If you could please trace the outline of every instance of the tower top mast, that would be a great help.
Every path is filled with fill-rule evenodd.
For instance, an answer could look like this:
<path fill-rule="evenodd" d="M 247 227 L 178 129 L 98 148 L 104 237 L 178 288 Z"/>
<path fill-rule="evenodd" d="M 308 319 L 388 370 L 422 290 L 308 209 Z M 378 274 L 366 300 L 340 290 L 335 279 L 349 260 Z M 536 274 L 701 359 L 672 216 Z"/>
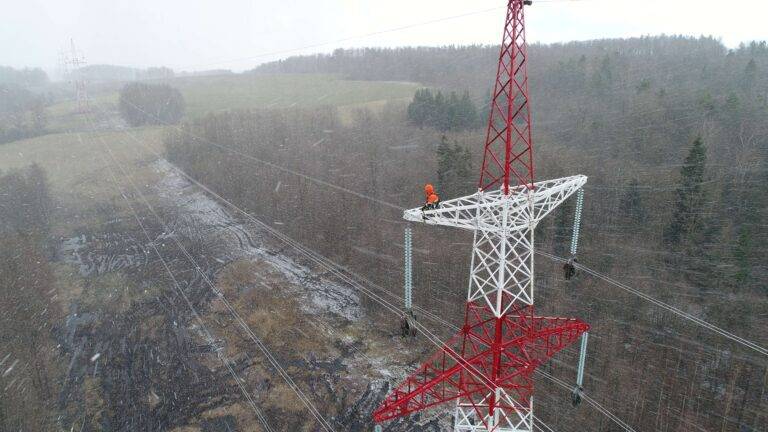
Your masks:
<path fill-rule="evenodd" d="M 510 186 L 524 185 L 530 188 L 534 181 L 533 147 L 527 66 L 527 48 L 525 30 L 525 6 L 531 4 L 531 0 L 509 0 L 498 62 L 496 78 L 490 108 L 483 160 L 478 188 L 485 191 L 500 187 L 507 196 L 510 191 Z"/>

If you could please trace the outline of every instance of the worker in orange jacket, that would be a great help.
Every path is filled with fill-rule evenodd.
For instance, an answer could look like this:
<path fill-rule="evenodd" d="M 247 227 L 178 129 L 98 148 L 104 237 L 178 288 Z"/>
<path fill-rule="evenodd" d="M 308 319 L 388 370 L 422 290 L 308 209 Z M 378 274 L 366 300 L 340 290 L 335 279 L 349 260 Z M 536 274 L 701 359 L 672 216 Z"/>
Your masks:
<path fill-rule="evenodd" d="M 427 183 L 424 188 L 425 196 L 425 204 L 422 210 L 430 210 L 439 208 L 439 198 L 434 189 L 433 185 Z"/>
<path fill-rule="evenodd" d="M 425 201 L 427 201 L 430 195 L 434 194 L 434 188 L 432 184 L 427 183 L 424 188 L 425 196 Z"/>

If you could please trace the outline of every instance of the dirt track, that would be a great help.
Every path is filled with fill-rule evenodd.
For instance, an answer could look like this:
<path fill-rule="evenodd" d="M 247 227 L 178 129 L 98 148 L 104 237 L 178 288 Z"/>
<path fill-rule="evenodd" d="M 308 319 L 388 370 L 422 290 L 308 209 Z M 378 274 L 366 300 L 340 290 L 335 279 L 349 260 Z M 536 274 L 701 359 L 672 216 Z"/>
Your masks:
<path fill-rule="evenodd" d="M 61 342 L 72 358 L 59 403 L 71 413 L 69 422 L 87 417 L 83 430 L 199 430 L 204 431 L 259 430 L 256 417 L 216 353 L 217 348 L 230 363 L 275 430 L 321 430 L 295 395 L 291 393 L 252 341 L 238 326 L 203 278 L 174 242 L 178 238 L 205 275 L 213 281 L 337 431 L 372 430 L 370 414 L 385 394 L 389 381 L 399 380 L 407 371 L 406 365 L 420 353 L 394 336 L 397 327 L 370 322 L 354 289 L 329 279 L 306 265 L 269 234 L 238 221 L 215 202 L 174 173 L 165 160 L 153 164 L 162 180 L 145 191 L 168 228 L 168 232 L 144 207 L 140 216 L 157 248 L 205 324 L 203 329 L 173 284 L 158 257 L 133 219 L 117 220 L 95 232 L 86 232 L 62 242 L 58 256 L 78 269 L 89 290 L 71 308 Z M 387 431 L 438 431 L 437 421 L 415 416 L 411 421 L 389 425 Z M 103 288 L 104 279 L 118 274 L 120 283 Z M 88 293 L 99 288 L 98 300 L 109 304 L 100 305 Z M 394 344 L 406 357 L 390 355 Z"/>

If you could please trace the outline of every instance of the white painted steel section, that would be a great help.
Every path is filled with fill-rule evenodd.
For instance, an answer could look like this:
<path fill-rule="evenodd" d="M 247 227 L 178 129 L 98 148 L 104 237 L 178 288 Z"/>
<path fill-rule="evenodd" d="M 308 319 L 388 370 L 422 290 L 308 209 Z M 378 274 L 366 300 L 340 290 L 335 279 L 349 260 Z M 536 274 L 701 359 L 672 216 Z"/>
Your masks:
<path fill-rule="evenodd" d="M 483 419 L 478 418 L 476 409 L 471 403 L 459 402 L 455 412 L 454 432 L 486 432 L 490 430 L 494 432 L 532 432 L 534 419 L 532 410 L 533 402 L 531 399 L 531 407 L 523 407 L 518 404 L 501 389 L 496 389 L 497 394 L 507 402 L 519 407 L 519 409 L 515 410 L 510 413 L 506 410 L 500 409 L 496 409 L 492 419 L 487 413 Z M 481 403 L 486 403 L 491 394 L 490 392 Z M 489 427 L 486 427 L 484 421 L 488 423 Z"/>
<path fill-rule="evenodd" d="M 534 301 L 534 231 L 539 221 L 581 188 L 588 181 L 586 176 L 578 175 L 558 179 L 534 183 L 531 189 L 528 184 L 511 188 L 509 195 L 504 195 L 501 189 L 494 191 L 480 191 L 472 195 L 441 202 L 439 209 L 425 210 L 417 208 L 404 211 L 404 220 L 465 229 L 474 231 L 473 247 L 467 300 L 471 302 L 484 302 L 493 312 L 496 317 L 502 317 L 518 301 L 531 306 Z M 521 406 L 499 387 L 488 393 L 486 400 L 494 393 L 511 405 L 520 407 L 510 412 L 500 408 L 496 409 L 492 418 L 487 413 L 485 419 L 477 419 L 477 411 L 471 401 L 464 399 L 458 401 L 455 415 L 454 432 L 531 432 L 533 428 L 533 402 L 528 406 Z"/>
<path fill-rule="evenodd" d="M 406 220 L 434 225 L 449 226 L 474 230 L 473 251 L 467 300 L 485 302 L 497 317 L 503 316 L 517 301 L 530 305 L 534 302 L 533 281 L 534 258 L 533 251 L 533 233 L 539 221 L 584 185 L 588 179 L 584 176 L 573 176 L 559 179 L 535 183 L 533 190 L 523 186 L 512 188 L 510 195 L 504 196 L 500 190 L 491 192 L 479 192 L 469 196 L 442 202 L 439 209 L 423 211 L 419 208 L 407 210 L 403 215 Z"/>
<path fill-rule="evenodd" d="M 418 208 L 406 210 L 403 216 L 406 220 L 434 225 L 452 226 L 465 229 L 496 232 L 522 230 L 541 220 L 563 201 L 569 197 L 586 183 L 587 177 L 581 175 L 535 183 L 532 190 L 524 186 L 518 186 L 510 189 L 510 194 L 505 197 L 500 190 L 488 192 L 481 191 L 468 196 L 441 202 L 439 209 L 425 210 Z M 504 207 L 508 208 L 507 221 L 502 221 Z"/>

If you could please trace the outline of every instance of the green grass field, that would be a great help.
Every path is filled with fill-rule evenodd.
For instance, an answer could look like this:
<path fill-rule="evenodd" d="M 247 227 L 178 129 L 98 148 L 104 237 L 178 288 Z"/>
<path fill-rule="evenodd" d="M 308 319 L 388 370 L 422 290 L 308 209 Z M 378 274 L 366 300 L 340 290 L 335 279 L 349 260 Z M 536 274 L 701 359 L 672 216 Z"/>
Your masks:
<path fill-rule="evenodd" d="M 53 132 L 63 132 L 75 130 L 88 130 L 87 121 L 85 116 L 77 112 L 77 105 L 75 101 L 65 101 L 51 106 L 47 109 L 48 119 L 48 124 L 47 129 Z M 114 91 L 96 93 L 89 95 L 89 99 L 92 105 L 99 107 L 106 107 L 115 108 L 118 98 L 118 93 Z"/>
<path fill-rule="evenodd" d="M 151 184 L 156 174 L 146 162 L 157 158 L 148 147 L 158 152 L 163 152 L 162 138 L 163 130 L 159 127 L 134 129 L 130 132 L 145 145 L 140 144 L 121 131 L 80 132 L 52 134 L 6 144 L 0 146 L 0 171 L 4 172 L 26 167 L 36 162 L 46 171 L 60 217 L 55 218 L 54 230 L 59 233 L 65 233 L 78 226 L 102 221 L 98 210 L 101 206 L 113 204 L 122 208 L 122 201 L 105 162 L 105 158 L 110 159 L 104 148 L 106 142 L 124 166 L 131 170 L 133 176 Z"/>
<path fill-rule="evenodd" d="M 356 81 L 344 80 L 334 75 L 304 74 L 286 74 L 272 75 L 250 74 L 227 75 L 194 77 L 182 77 L 171 80 L 170 85 L 180 90 L 186 102 L 186 118 L 197 118 L 211 112 L 219 112 L 232 109 L 334 106 L 341 108 L 342 113 L 358 107 L 368 107 L 375 110 L 382 106 L 388 101 L 408 101 L 420 85 L 414 83 L 400 82 Z M 54 131 L 62 131 L 75 129 L 81 130 L 85 119 L 75 112 L 75 102 L 68 101 L 49 107 L 50 127 Z M 94 104 L 103 108 L 115 109 L 118 101 L 118 92 L 113 90 L 88 95 Z"/>
<path fill-rule="evenodd" d="M 404 103 L 411 98 L 419 84 L 400 82 L 350 81 L 331 75 L 293 74 L 270 75 L 249 74 L 175 78 L 170 84 L 179 89 L 186 100 L 188 118 L 195 118 L 209 112 L 217 112 L 231 109 L 333 106 L 338 107 L 343 118 L 350 116 L 353 110 L 362 107 L 379 110 L 388 102 Z M 50 134 L 30 139 L 0 145 L 0 170 L 5 171 L 35 163 L 40 164 L 48 173 L 55 192 L 72 204 L 88 198 L 88 194 L 100 195 L 90 186 L 101 181 L 104 171 L 100 139 L 108 140 L 111 144 L 131 146 L 131 152 L 134 162 L 148 156 L 146 150 L 128 138 L 124 131 L 112 131 L 92 132 L 94 126 L 87 120 L 100 117 L 92 113 L 88 115 L 77 113 L 75 102 L 67 101 L 48 108 Z M 93 110 L 116 116 L 115 109 L 119 94 L 112 85 L 110 90 L 90 94 Z M 158 151 L 162 151 L 162 127 L 132 129 L 132 133 Z M 104 125 L 96 125 L 96 129 L 104 129 Z"/>
<path fill-rule="evenodd" d="M 130 148 L 131 162 L 141 160 L 151 153 L 120 131 L 107 131 L 103 132 L 82 132 L 51 134 L 30 139 L 18 141 L 0 146 L 0 170 L 5 172 L 15 168 L 22 168 L 36 162 L 47 171 L 54 193 L 61 194 L 77 193 L 79 186 L 97 181 L 104 168 L 103 157 L 105 142 L 121 151 L 125 147 Z M 157 151 L 162 151 L 162 129 L 158 127 L 131 130 L 134 135 Z"/>
<path fill-rule="evenodd" d="M 91 93 L 92 111 L 89 115 L 77 113 L 75 102 L 64 102 L 48 108 L 50 134 L 0 145 L 0 171 L 4 172 L 36 163 L 46 170 L 54 194 L 72 226 L 89 222 L 98 224 L 96 208 L 109 203 L 119 206 L 119 197 L 103 159 L 105 142 L 122 154 L 128 155 L 123 162 L 132 172 L 151 183 L 154 174 L 146 162 L 156 159 L 154 154 L 128 136 L 125 131 L 113 130 L 115 123 L 103 122 L 104 118 L 115 118 L 118 93 L 113 86 L 111 90 Z M 182 92 L 187 104 L 187 119 L 230 109 L 338 106 L 342 120 L 350 118 L 354 110 L 365 107 L 377 112 L 389 102 L 407 103 L 419 85 L 412 83 L 364 81 L 347 81 L 331 75 L 266 75 L 244 74 L 201 77 L 176 78 L 170 83 Z M 163 153 L 163 127 L 133 128 L 129 131 L 157 152 Z"/>
<path fill-rule="evenodd" d="M 327 105 L 339 107 L 363 104 L 371 102 L 411 98 L 419 85 L 412 83 L 363 81 L 349 81 L 330 75 L 310 75 L 304 74 L 282 75 L 267 75 L 245 74 L 240 75 L 186 78 L 177 79 L 172 84 L 182 92 L 187 104 L 187 115 L 194 118 L 209 112 L 223 111 L 228 109 L 265 108 L 310 107 Z"/>

